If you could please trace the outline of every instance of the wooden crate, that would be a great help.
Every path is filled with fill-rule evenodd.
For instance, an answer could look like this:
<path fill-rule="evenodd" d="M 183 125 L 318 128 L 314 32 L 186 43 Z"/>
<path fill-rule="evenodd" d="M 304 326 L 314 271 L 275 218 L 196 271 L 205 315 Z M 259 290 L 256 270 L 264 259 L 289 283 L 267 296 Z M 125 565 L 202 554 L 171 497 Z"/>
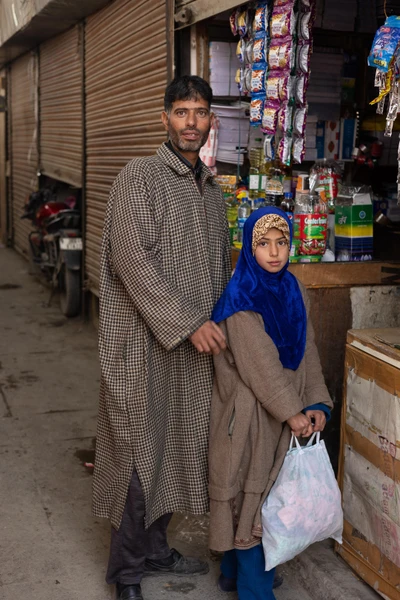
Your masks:
<path fill-rule="evenodd" d="M 400 351 L 384 342 L 400 341 L 400 329 L 383 330 L 373 329 L 369 330 L 351 330 L 347 337 L 345 368 L 344 397 L 342 411 L 341 444 L 339 467 L 339 480 L 342 491 L 345 521 L 343 546 L 336 544 L 336 550 L 357 573 L 383 597 L 390 600 L 400 600 Z"/>

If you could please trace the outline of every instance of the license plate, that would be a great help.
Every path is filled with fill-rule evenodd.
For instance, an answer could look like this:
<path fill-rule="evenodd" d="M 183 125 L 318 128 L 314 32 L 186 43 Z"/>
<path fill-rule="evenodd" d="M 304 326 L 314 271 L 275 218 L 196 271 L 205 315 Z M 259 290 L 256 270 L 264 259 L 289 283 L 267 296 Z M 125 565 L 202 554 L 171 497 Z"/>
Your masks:
<path fill-rule="evenodd" d="M 60 238 L 60 249 L 63 250 L 82 250 L 83 248 L 82 238 L 68 238 L 62 237 L 64 238 Z"/>

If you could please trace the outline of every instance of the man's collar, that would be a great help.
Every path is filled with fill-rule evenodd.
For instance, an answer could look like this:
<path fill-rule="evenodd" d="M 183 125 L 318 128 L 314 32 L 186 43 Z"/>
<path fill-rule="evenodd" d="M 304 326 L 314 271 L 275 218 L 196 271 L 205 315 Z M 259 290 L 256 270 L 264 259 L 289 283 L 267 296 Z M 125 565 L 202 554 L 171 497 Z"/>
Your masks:
<path fill-rule="evenodd" d="M 179 159 L 182 163 L 191 169 L 194 174 L 196 179 L 200 179 L 202 170 L 203 164 L 199 156 L 194 167 L 191 162 L 186 159 L 172 144 L 171 139 L 165 144 Z"/>

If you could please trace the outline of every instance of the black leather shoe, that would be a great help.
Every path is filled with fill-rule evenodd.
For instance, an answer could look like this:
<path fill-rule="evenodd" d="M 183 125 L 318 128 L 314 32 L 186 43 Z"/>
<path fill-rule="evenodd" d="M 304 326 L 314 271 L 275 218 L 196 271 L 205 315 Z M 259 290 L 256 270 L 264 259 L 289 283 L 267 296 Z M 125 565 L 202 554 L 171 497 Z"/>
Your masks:
<path fill-rule="evenodd" d="M 135 585 L 134 584 L 130 585 L 117 584 L 116 588 L 117 592 L 116 600 L 143 600 L 142 592 L 141 591 L 141 587 L 139 584 Z"/>
<path fill-rule="evenodd" d="M 195 558 L 183 557 L 176 549 L 171 549 L 170 561 L 154 561 L 146 558 L 144 574 L 147 576 L 166 575 L 186 576 L 195 575 L 200 575 L 208 573 L 209 569 L 207 562 Z"/>
<path fill-rule="evenodd" d="M 221 573 L 218 580 L 218 588 L 223 592 L 237 592 L 237 584 L 236 579 L 227 578 Z M 283 577 L 276 574 L 274 578 L 273 589 L 279 588 L 283 583 Z"/>

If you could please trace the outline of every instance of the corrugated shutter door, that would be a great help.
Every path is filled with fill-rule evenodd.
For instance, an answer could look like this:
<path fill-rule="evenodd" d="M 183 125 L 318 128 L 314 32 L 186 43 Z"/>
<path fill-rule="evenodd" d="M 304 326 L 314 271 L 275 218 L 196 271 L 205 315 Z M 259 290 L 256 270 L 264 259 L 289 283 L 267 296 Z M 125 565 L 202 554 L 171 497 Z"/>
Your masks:
<path fill-rule="evenodd" d="M 82 187 L 83 142 L 83 37 L 82 26 L 77 26 L 40 46 L 40 165 L 42 173 L 51 177 L 71 184 L 78 187 Z"/>
<path fill-rule="evenodd" d="M 154 154 L 166 137 L 160 119 L 167 80 L 167 21 L 165 0 L 117 0 L 87 20 L 86 35 L 86 152 L 87 156 L 86 175 L 86 202 L 87 210 L 86 233 L 86 271 L 89 281 L 89 288 L 96 294 L 99 281 L 99 254 L 105 209 L 111 185 L 117 174 L 131 158 Z"/>
<path fill-rule="evenodd" d="M 27 220 L 20 219 L 28 195 L 37 188 L 37 177 L 38 163 L 37 140 L 38 95 L 37 82 L 37 56 L 29 53 L 14 61 L 11 66 L 11 161 L 12 183 L 12 223 L 13 245 L 20 252 L 27 255 L 29 246 L 28 235 L 31 230 L 31 223 Z"/>

